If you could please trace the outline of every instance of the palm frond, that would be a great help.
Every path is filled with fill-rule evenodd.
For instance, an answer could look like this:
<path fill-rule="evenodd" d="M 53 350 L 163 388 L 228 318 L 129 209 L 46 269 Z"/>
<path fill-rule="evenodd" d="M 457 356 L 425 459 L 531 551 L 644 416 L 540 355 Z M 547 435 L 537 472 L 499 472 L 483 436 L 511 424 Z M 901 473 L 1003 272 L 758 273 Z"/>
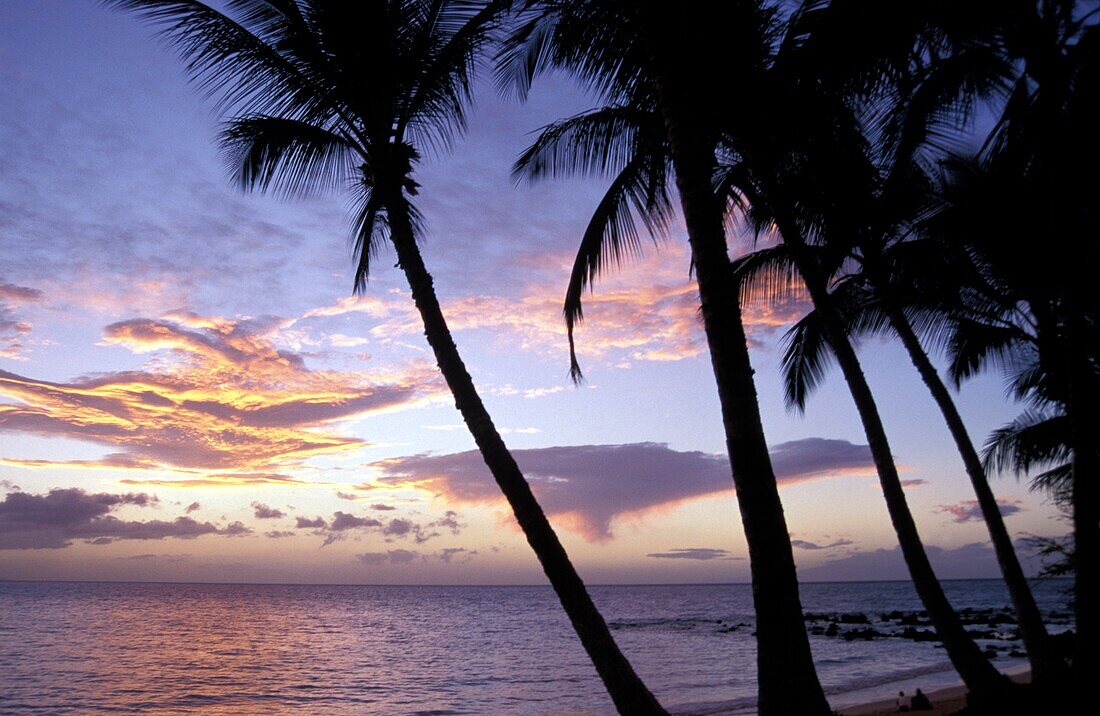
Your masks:
<path fill-rule="evenodd" d="M 672 213 L 672 207 L 666 184 L 669 167 L 653 165 L 667 161 L 664 157 L 643 154 L 634 157 L 615 178 L 593 213 L 580 243 L 570 276 L 563 308 L 570 351 L 570 377 L 578 383 L 583 376 L 576 356 L 574 326 L 583 319 L 582 297 L 608 265 L 619 266 L 625 259 L 638 254 L 641 249 L 641 241 L 634 219 L 635 214 L 641 218 L 651 236 L 655 239 L 663 234 Z"/>
<path fill-rule="evenodd" d="M 223 153 L 239 185 L 246 190 L 274 191 L 284 196 L 309 195 L 346 187 L 356 155 L 354 147 L 343 138 L 323 128 L 299 120 L 260 115 L 252 115 L 233 119 L 228 122 L 222 136 Z"/>
<path fill-rule="evenodd" d="M 437 0 L 431 6 L 431 11 L 422 23 L 422 52 L 414 54 L 430 58 L 420 72 L 401 115 L 396 136 L 400 138 L 407 123 L 420 143 L 446 144 L 453 133 L 466 131 L 466 109 L 472 98 L 472 83 L 475 67 L 485 48 L 500 27 L 501 20 L 512 4 L 511 0 Z"/>
<path fill-rule="evenodd" d="M 381 203 L 369 188 L 363 188 L 358 208 L 353 219 L 353 253 L 356 263 L 353 282 L 353 293 L 362 294 L 366 289 L 372 263 L 384 244 L 388 228 Z"/>
<path fill-rule="evenodd" d="M 815 309 L 794 324 L 783 337 L 784 349 L 781 365 L 785 390 L 785 403 L 788 408 L 804 412 L 808 397 L 816 389 L 835 360 L 827 340 L 819 314 Z"/>
<path fill-rule="evenodd" d="M 230 110 L 241 115 L 264 114 L 310 121 L 339 114 L 339 104 L 299 64 L 240 23 L 197 0 L 102 0 L 109 7 L 131 12 L 150 22 L 184 60 L 187 73 L 195 85 L 209 97 L 215 99 L 220 111 Z M 269 32 L 277 14 L 275 4 L 263 11 L 254 3 L 238 3 L 235 7 L 244 10 L 246 20 L 263 28 L 260 32 Z"/>
<path fill-rule="evenodd" d="M 1068 446 L 1069 424 L 1067 416 L 1028 410 L 1009 423 L 995 430 L 986 441 L 983 450 L 983 463 L 987 472 L 1000 472 L 1011 471 L 1018 475 L 1024 475 L 1039 467 L 1054 465 L 1056 471 L 1048 480 L 1061 473 L 1057 471 L 1057 465 L 1068 462 L 1071 456 Z"/>
<path fill-rule="evenodd" d="M 515 177 L 532 181 L 548 178 L 595 174 L 618 174 L 643 148 L 664 153 L 663 125 L 655 114 L 631 107 L 609 106 L 582 113 L 553 123 L 542 128 L 537 138 L 517 159 L 512 170 Z"/>
<path fill-rule="evenodd" d="M 778 245 L 758 249 L 731 261 L 732 274 L 740 289 L 742 303 L 747 304 L 758 299 L 770 304 L 780 303 L 804 294 L 803 285 L 791 247 L 785 244 Z"/>

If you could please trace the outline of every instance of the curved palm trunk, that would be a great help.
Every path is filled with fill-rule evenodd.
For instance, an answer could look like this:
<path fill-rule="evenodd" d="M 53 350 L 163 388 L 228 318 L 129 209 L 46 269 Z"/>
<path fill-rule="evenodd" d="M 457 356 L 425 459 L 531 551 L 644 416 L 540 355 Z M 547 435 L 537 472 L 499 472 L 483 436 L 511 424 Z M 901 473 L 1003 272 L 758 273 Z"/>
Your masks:
<path fill-rule="evenodd" d="M 793 257 L 821 320 L 825 333 L 860 415 L 887 505 L 888 511 L 915 588 L 954 667 L 977 701 L 997 700 L 1011 682 L 994 668 L 965 630 L 958 615 L 948 601 L 929 561 L 907 502 L 878 409 L 855 352 L 833 309 L 825 277 L 800 249 L 805 243 L 795 223 L 782 216 L 776 222 L 784 241 L 794 248 Z"/>
<path fill-rule="evenodd" d="M 657 73 L 658 96 L 669 139 L 679 195 L 688 233 L 707 341 L 718 390 L 727 445 L 742 523 L 748 547 L 756 618 L 758 713 L 764 716 L 795 714 L 813 716 L 831 714 L 814 666 L 800 600 L 793 551 L 762 426 L 752 368 L 741 315 L 739 291 L 732 278 L 724 227 L 724 204 L 714 193 L 711 180 L 715 164 L 715 146 L 692 110 L 690 81 L 681 73 L 670 79 L 669 47 L 650 42 Z M 644 17 L 653 7 L 644 2 L 640 12 L 643 22 L 654 28 L 654 18 Z"/>
<path fill-rule="evenodd" d="M 438 365 L 454 397 L 458 408 L 495 480 L 507 499 L 526 538 L 539 560 L 607 690 L 620 714 L 662 714 L 666 713 L 637 675 L 613 639 L 603 618 L 592 601 L 582 581 L 486 410 L 467 371 L 449 331 L 433 287 L 433 281 L 424 264 L 415 241 L 406 205 L 403 199 L 388 203 L 391 237 L 425 329 L 425 335 L 436 357 Z"/>
<path fill-rule="evenodd" d="M 949 392 L 922 346 L 904 313 L 883 297 L 882 301 L 889 320 L 941 412 L 962 459 L 989 532 L 994 551 L 1016 611 L 1021 635 L 1029 656 L 1032 682 L 1041 685 L 1058 679 L 1065 671 L 1065 664 L 1054 653 L 1040 612 L 1020 564 L 1002 515 L 990 486 L 981 460 L 969 436 L 961 416 Z M 875 289 L 881 295 L 881 288 L 876 282 Z"/>

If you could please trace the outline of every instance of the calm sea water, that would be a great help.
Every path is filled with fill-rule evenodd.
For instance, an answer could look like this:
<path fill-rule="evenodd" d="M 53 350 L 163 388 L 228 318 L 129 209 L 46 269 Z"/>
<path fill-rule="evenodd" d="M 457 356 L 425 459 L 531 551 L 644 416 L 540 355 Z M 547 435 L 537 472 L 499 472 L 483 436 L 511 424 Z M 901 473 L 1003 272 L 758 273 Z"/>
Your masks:
<path fill-rule="evenodd" d="M 0 582 L 0 714 L 156 713 L 161 714 L 610 714 L 611 705 L 549 587 L 419 587 Z M 751 712 L 755 689 L 751 597 L 747 585 L 694 585 L 686 586 L 601 586 L 590 589 L 626 654 L 663 703 L 681 713 Z M 870 642 L 812 637 L 819 672 L 835 706 L 847 703 L 870 687 L 907 679 L 926 688 L 953 680 L 943 650 L 931 644 L 881 638 Z M 817 612 L 863 612 L 877 620 L 878 613 L 921 608 L 908 582 L 808 584 L 801 590 L 806 610 Z M 982 609 L 1010 603 L 999 581 L 945 582 L 954 605 Z M 1048 581 L 1035 584 L 1041 607 L 1064 626 L 1067 582 Z M 1003 657 L 995 662 L 1003 668 L 1021 663 Z"/>

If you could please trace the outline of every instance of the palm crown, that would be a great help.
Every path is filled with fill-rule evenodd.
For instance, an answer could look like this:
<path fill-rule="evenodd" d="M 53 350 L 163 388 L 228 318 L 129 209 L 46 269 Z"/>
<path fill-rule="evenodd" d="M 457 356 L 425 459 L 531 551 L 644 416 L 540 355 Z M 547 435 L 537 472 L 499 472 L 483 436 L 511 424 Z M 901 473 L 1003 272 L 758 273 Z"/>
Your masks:
<path fill-rule="evenodd" d="M 466 0 L 372 0 L 360 3 L 324 3 L 307 0 L 229 0 L 226 15 L 194 0 L 114 0 L 109 4 L 132 10 L 158 24 L 185 61 L 191 77 L 231 115 L 222 135 L 223 148 L 242 188 L 292 195 L 327 190 L 353 191 L 355 208 L 356 289 L 361 290 L 369 275 L 370 263 L 386 236 L 388 214 L 394 201 L 405 202 L 414 218 L 417 211 L 407 202 L 418 186 L 411 176 L 422 150 L 444 149 L 464 126 L 473 72 L 482 46 L 491 39 L 501 12 L 500 4 Z"/>

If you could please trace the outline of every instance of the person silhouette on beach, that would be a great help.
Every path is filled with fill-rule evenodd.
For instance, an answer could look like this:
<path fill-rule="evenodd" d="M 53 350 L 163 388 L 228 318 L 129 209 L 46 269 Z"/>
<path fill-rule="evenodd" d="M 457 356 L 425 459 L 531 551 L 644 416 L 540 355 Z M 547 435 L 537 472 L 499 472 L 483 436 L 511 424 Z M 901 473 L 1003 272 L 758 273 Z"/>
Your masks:
<path fill-rule="evenodd" d="M 910 701 L 910 710 L 915 711 L 930 711 L 933 707 L 927 696 L 918 688 Z"/>
<path fill-rule="evenodd" d="M 900 712 L 906 712 L 910 711 L 910 698 L 905 695 L 904 691 L 900 691 L 896 700 L 897 710 Z"/>

